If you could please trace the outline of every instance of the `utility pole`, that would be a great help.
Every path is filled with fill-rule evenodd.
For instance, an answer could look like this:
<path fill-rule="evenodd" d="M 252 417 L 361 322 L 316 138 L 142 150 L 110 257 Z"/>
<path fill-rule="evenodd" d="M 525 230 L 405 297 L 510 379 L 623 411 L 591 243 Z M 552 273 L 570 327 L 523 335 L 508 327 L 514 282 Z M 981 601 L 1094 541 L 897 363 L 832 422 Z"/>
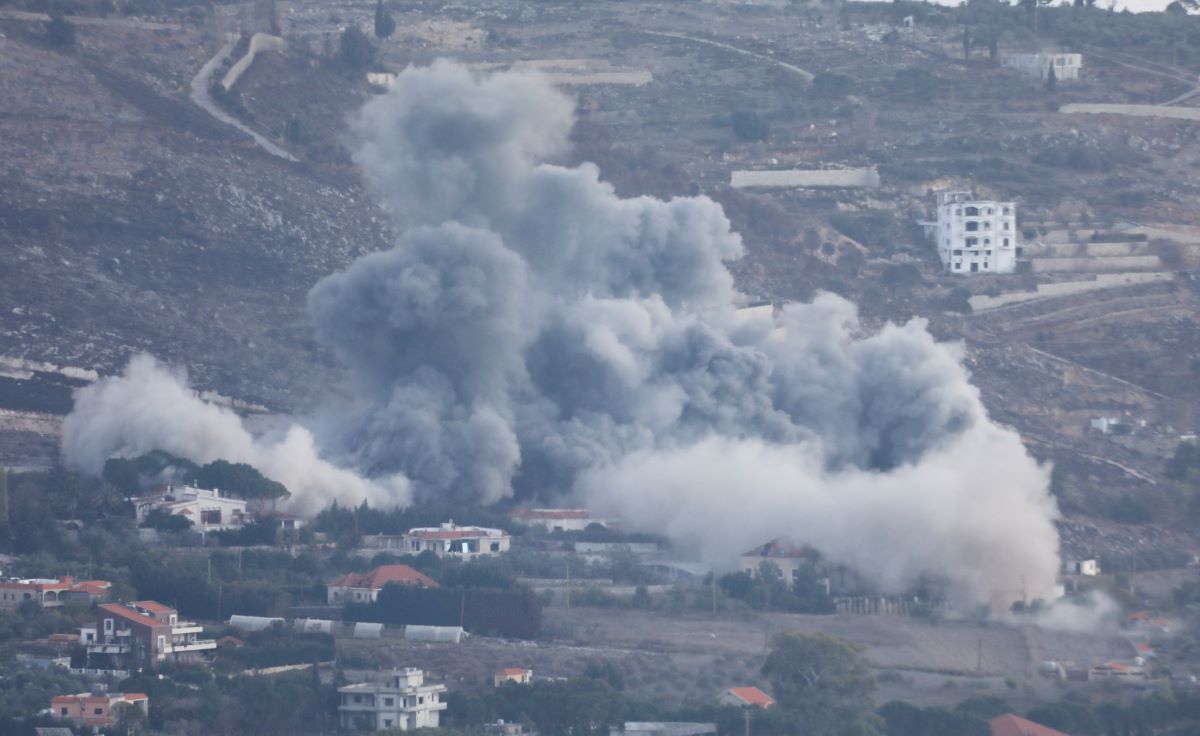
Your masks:
<path fill-rule="evenodd" d="M 979 635 L 977 642 L 977 666 L 976 668 L 977 672 L 982 672 L 982 635 Z"/>
<path fill-rule="evenodd" d="M 571 583 L 569 557 L 566 562 L 566 577 L 565 600 L 566 609 L 569 611 L 570 607 Z"/>
<path fill-rule="evenodd" d="M 714 619 L 717 615 L 717 585 L 715 572 L 715 568 L 710 570 L 711 582 L 712 604 L 712 612 Z"/>
<path fill-rule="evenodd" d="M 751 716 L 749 707 L 743 707 L 744 717 L 744 736 L 751 736 Z"/>

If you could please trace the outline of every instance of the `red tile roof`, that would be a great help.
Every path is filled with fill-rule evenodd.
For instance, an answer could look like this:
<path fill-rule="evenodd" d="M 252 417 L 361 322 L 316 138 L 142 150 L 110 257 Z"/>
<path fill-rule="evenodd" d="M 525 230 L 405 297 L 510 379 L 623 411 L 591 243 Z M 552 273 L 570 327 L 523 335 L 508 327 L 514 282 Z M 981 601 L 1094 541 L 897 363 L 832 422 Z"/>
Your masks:
<path fill-rule="evenodd" d="M 1068 736 L 1063 733 L 1054 729 L 1038 724 L 1010 713 L 993 718 L 989 723 L 992 736 Z"/>
<path fill-rule="evenodd" d="M 407 565 L 398 564 L 394 565 L 383 565 L 365 574 L 349 573 L 338 578 L 331 582 L 329 586 L 338 587 L 380 589 L 389 583 L 396 583 L 406 585 L 418 585 L 429 588 L 439 587 L 438 583 L 432 579 Z"/>
<path fill-rule="evenodd" d="M 149 600 L 145 601 L 138 601 L 133 604 L 151 612 L 161 614 L 177 614 L 177 610 L 154 601 Z"/>
<path fill-rule="evenodd" d="M 442 530 L 410 530 L 408 536 L 414 537 L 420 539 L 450 539 L 479 538 L 488 537 L 487 533 L 482 531 L 465 529 L 447 530 Z"/>
<path fill-rule="evenodd" d="M 167 626 L 167 624 L 142 614 L 121 604 L 101 604 L 99 608 L 110 613 L 117 615 L 125 619 L 145 626 L 156 627 Z"/>
<path fill-rule="evenodd" d="M 513 676 L 522 676 L 531 671 L 525 668 L 504 668 L 497 671 L 497 675 L 506 677 Z"/>
<path fill-rule="evenodd" d="M 750 686 L 736 687 L 731 688 L 727 691 L 747 704 L 753 706 L 763 708 L 767 708 L 775 704 L 775 700 L 758 688 Z"/>

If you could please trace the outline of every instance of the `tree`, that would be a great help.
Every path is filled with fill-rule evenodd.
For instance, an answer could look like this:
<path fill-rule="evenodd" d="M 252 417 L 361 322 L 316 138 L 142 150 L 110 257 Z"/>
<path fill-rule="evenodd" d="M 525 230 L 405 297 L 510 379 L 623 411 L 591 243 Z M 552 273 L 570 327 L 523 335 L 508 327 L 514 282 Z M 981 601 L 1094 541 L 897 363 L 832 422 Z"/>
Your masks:
<path fill-rule="evenodd" d="M 0 463 L 0 527 L 7 526 L 9 522 L 9 505 L 8 482 L 7 472 L 4 466 Z"/>
<path fill-rule="evenodd" d="M 769 126 L 753 111 L 742 110 L 732 113 L 730 117 L 730 123 L 733 133 L 739 140 L 748 141 L 763 141 L 769 136 Z"/>
<path fill-rule="evenodd" d="M 1053 63 L 1050 63 L 1049 69 L 1046 80 L 1046 89 L 1050 92 L 1054 92 L 1057 85 L 1057 78 Z"/>
<path fill-rule="evenodd" d="M 59 13 L 55 13 L 50 16 L 50 20 L 46 28 L 44 38 L 47 43 L 53 46 L 64 48 L 74 46 L 75 42 L 75 27 Z"/>
<path fill-rule="evenodd" d="M 276 499 L 291 495 L 283 484 L 265 477 L 256 469 L 246 463 L 232 463 L 219 459 L 198 468 L 191 480 L 200 487 L 211 489 L 221 489 L 245 499 Z"/>
<path fill-rule="evenodd" d="M 382 40 L 390 38 L 394 32 L 396 27 L 395 21 L 389 9 L 384 4 L 383 0 L 378 0 L 374 20 L 374 32 L 376 37 Z"/>
<path fill-rule="evenodd" d="M 823 72 L 815 75 L 812 81 L 811 92 L 812 97 L 819 99 L 828 99 L 837 100 L 844 99 L 849 93 L 851 86 L 851 79 L 846 76 L 833 73 Z"/>
<path fill-rule="evenodd" d="M 822 634 L 808 634 L 790 632 L 776 636 L 762 671 L 771 681 L 779 706 L 805 725 L 805 733 L 814 736 L 873 736 L 879 733 L 880 722 L 874 711 L 871 697 L 875 683 L 856 645 Z"/>
<path fill-rule="evenodd" d="M 357 70 L 366 69 L 374 62 L 376 50 L 365 33 L 355 26 L 350 26 L 345 29 L 340 37 L 338 55 L 343 64 L 352 69 Z"/>

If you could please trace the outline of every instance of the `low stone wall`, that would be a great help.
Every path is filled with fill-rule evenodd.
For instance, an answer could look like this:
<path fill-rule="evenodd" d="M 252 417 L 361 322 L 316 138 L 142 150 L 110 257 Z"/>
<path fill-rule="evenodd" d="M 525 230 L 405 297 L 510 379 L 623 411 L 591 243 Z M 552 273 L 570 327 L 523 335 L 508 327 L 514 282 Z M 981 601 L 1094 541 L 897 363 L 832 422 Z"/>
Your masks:
<path fill-rule="evenodd" d="M 1146 117 L 1160 117 L 1200 121 L 1200 108 L 1152 105 L 1112 104 L 1066 104 L 1059 109 L 1060 113 L 1109 114 Z"/>
<path fill-rule="evenodd" d="M 861 168 L 818 170 L 763 170 L 757 171 L 745 170 L 733 171 L 731 175 L 731 186 L 735 188 L 764 187 L 827 187 L 872 188 L 880 186 L 880 177 L 876 168 Z"/>
<path fill-rule="evenodd" d="M 1162 268 L 1161 260 L 1155 255 L 1138 256 L 1051 258 L 1036 258 L 1031 260 L 1032 270 L 1039 273 L 1050 272 L 1079 272 L 1083 273 L 1148 270 L 1158 270 Z"/>

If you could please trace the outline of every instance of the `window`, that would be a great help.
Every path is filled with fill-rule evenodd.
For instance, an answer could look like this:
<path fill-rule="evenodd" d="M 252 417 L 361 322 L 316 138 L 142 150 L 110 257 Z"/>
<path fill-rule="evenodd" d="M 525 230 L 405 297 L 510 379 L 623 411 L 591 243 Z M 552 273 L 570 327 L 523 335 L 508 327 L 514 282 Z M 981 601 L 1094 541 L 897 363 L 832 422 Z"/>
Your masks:
<path fill-rule="evenodd" d="M 98 716 L 103 715 L 103 708 L 99 707 L 95 707 L 93 711 L 94 715 Z"/>
<path fill-rule="evenodd" d="M 173 614 L 169 616 L 169 625 L 174 626 L 178 625 L 177 624 L 177 616 Z"/>
<path fill-rule="evenodd" d="M 68 715 L 68 708 L 64 707 L 62 708 L 61 709 L 61 715 L 65 717 L 66 716 Z"/>
<path fill-rule="evenodd" d="M 113 619 L 109 618 L 105 618 L 103 626 L 105 633 L 111 633 L 113 630 Z"/>
<path fill-rule="evenodd" d="M 979 264 L 976 262 L 972 262 L 970 265 L 970 269 L 972 273 L 978 272 L 979 268 Z"/>
<path fill-rule="evenodd" d="M 490 551 L 495 552 L 500 552 L 500 544 L 497 542 L 492 542 L 490 545 Z"/>
<path fill-rule="evenodd" d="M 384 719 L 383 724 L 385 728 L 387 727 L 391 727 L 392 725 L 392 719 Z"/>
<path fill-rule="evenodd" d="M 984 269 L 988 269 L 989 265 L 988 266 L 988 261 L 984 261 L 983 266 Z"/>
<path fill-rule="evenodd" d="M 957 270 L 961 270 L 962 265 L 959 261 L 954 264 L 954 269 Z"/>
<path fill-rule="evenodd" d="M 966 238 L 965 243 L 968 248 L 974 247 L 978 245 L 978 238 L 972 237 L 968 237 L 970 238 Z"/>
<path fill-rule="evenodd" d="M 161 635 L 157 637 L 157 648 L 161 651 L 165 649 L 165 636 Z"/>
<path fill-rule="evenodd" d="M 966 231 L 971 232 L 978 231 L 979 227 L 979 223 L 976 221 L 969 221 L 965 223 L 965 227 Z"/>
<path fill-rule="evenodd" d="M 985 255 L 990 256 L 992 255 L 992 251 L 990 249 L 985 251 Z"/>
<path fill-rule="evenodd" d="M 214 510 L 201 510 L 201 523 L 205 525 L 217 525 L 221 524 L 221 511 L 218 509 Z"/>
<path fill-rule="evenodd" d="M 986 212 L 989 215 L 995 214 L 993 208 L 988 208 Z"/>
<path fill-rule="evenodd" d="M 962 216 L 963 212 L 961 208 L 955 210 L 955 215 L 958 216 Z"/>
<path fill-rule="evenodd" d="M 1007 231 L 1010 230 L 1010 223 L 1008 222 L 1004 222 L 1003 226 L 1003 230 Z"/>
<path fill-rule="evenodd" d="M 962 256 L 963 253 L 961 249 L 957 249 L 952 251 L 952 255 L 957 256 Z"/>
<path fill-rule="evenodd" d="M 390 697 L 384 697 L 384 705 L 390 707 L 394 706 L 394 698 Z"/>
<path fill-rule="evenodd" d="M 1006 247 L 1009 246 L 1009 240 L 1008 238 L 1004 238 L 1002 244 L 1002 245 Z"/>
<path fill-rule="evenodd" d="M 986 230 L 990 230 L 991 228 L 991 223 L 990 221 L 986 221 L 983 223 L 985 231 Z"/>
<path fill-rule="evenodd" d="M 986 246 L 991 244 L 990 238 L 984 238 L 982 243 Z"/>
<path fill-rule="evenodd" d="M 1002 207 L 1002 214 L 1007 216 L 1010 212 L 1008 207 L 1004 207 L 1003 209 Z"/>
<path fill-rule="evenodd" d="M 979 208 L 975 207 L 968 207 L 964 210 L 967 216 L 979 216 Z"/>

